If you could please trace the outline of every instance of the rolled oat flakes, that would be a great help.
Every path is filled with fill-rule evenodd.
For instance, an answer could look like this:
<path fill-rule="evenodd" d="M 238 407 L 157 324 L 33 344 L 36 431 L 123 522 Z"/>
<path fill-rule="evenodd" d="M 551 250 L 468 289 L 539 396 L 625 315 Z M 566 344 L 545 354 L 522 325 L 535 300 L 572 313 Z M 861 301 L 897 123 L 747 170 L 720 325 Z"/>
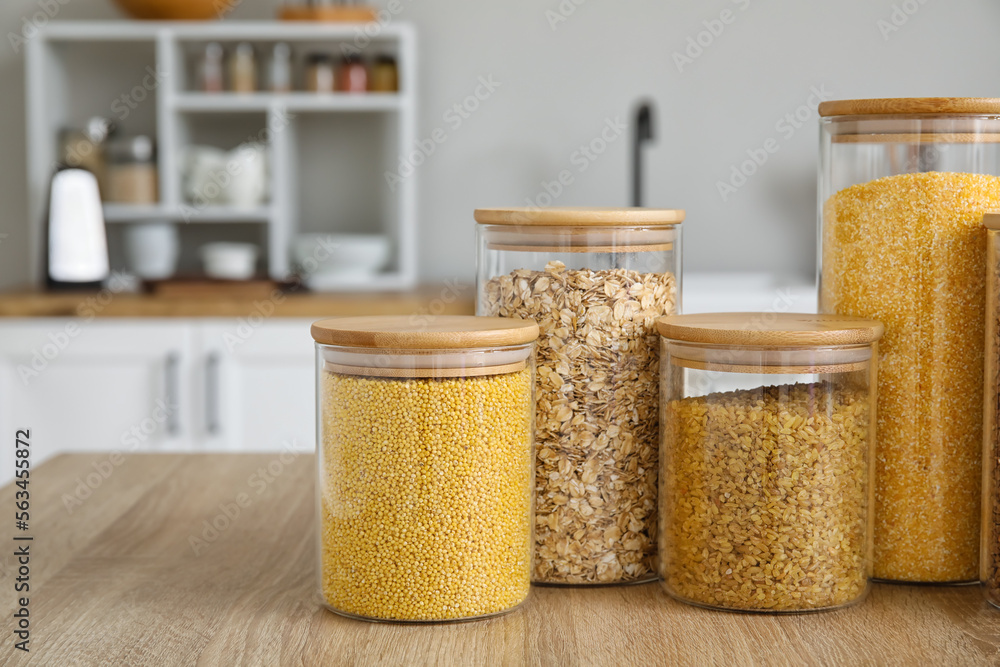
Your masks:
<path fill-rule="evenodd" d="M 632 582 L 655 578 L 655 541 L 657 522 L 659 338 L 654 325 L 659 316 L 675 312 L 677 288 L 673 273 L 642 273 L 627 269 L 587 270 L 567 269 L 562 262 L 552 261 L 541 271 L 522 269 L 492 279 L 484 286 L 483 301 L 487 315 L 535 319 L 541 332 L 536 351 L 536 445 L 535 554 L 533 580 L 540 583 L 589 584 Z"/>

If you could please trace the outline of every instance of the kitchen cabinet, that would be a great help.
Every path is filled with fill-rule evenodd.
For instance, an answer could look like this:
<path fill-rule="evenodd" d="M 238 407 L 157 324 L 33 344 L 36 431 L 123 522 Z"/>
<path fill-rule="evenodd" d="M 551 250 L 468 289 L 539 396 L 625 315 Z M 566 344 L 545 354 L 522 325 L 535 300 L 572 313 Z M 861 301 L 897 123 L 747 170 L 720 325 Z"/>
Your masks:
<path fill-rule="evenodd" d="M 253 327 L 247 319 L 231 321 L 216 321 L 200 326 L 200 347 L 197 373 L 201 374 L 199 419 L 205 445 L 208 449 L 234 451 L 266 451 L 282 449 L 312 450 L 315 442 L 315 375 L 313 342 L 309 332 L 312 320 L 289 320 L 270 322 Z"/>
<path fill-rule="evenodd" d="M 183 399 L 185 377 L 191 373 L 194 328 L 173 321 L 139 320 L 108 322 L 75 318 L 47 318 L 6 322 L 0 342 L 0 437 L 13 437 L 17 429 L 31 429 L 33 465 L 60 451 L 116 450 L 128 451 L 183 451 L 193 447 L 190 404 Z M 13 476 L 13 449 L 5 448 L 0 460 L 0 480 L 7 481 Z"/>
<path fill-rule="evenodd" d="M 0 434 L 14 434 L 18 428 L 31 428 L 34 465 L 62 451 L 118 450 L 122 452 L 239 451 L 308 450 L 314 446 L 314 362 L 308 319 L 287 319 L 255 322 L 251 319 L 149 318 L 86 321 L 82 318 L 44 318 L 36 319 L 5 319 L 0 343 Z M 13 477 L 13 450 L 0 457 L 0 484 Z"/>

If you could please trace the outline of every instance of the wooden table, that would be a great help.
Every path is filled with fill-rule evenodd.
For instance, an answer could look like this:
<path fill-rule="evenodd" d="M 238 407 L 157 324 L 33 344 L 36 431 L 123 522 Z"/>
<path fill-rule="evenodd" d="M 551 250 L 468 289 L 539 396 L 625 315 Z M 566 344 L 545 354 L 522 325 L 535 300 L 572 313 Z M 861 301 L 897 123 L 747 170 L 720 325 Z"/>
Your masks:
<path fill-rule="evenodd" d="M 878 585 L 864 604 L 832 613 L 778 617 L 713 612 L 673 602 L 656 584 L 590 589 L 535 588 L 527 603 L 511 614 L 486 621 L 446 625 L 414 626 L 366 623 L 342 618 L 321 608 L 316 591 L 313 476 L 314 458 L 308 454 L 127 455 L 118 466 L 106 454 L 62 455 L 32 470 L 30 531 L 30 569 L 31 663 L 43 665 L 236 664 L 266 665 L 423 664 L 665 665 L 672 664 L 895 664 L 902 665 L 997 664 L 1000 660 L 1000 610 L 989 608 L 975 586 L 943 588 Z M 3 639 L 0 664 L 24 664 L 27 656 L 13 648 L 14 578 L 13 538 L 14 486 L 0 490 L 4 530 L 2 589 Z M 245 506 L 217 535 L 203 533 L 206 521 L 224 525 L 225 510 L 243 498 Z M 94 488 L 79 486 L 110 465 L 113 471 Z"/>
<path fill-rule="evenodd" d="M 316 317 L 417 313 L 450 314 L 474 314 L 475 289 L 471 282 L 459 283 L 452 282 L 439 285 L 425 285 L 415 290 L 403 292 L 351 292 L 337 293 L 283 292 L 278 299 L 271 298 L 271 291 L 254 297 L 221 294 L 190 297 L 121 293 L 19 291 L 0 293 L 0 317 L 74 317 L 95 315 L 100 318 L 133 317 L 244 317 L 256 311 L 259 302 L 269 302 L 274 308 L 273 317 Z"/>

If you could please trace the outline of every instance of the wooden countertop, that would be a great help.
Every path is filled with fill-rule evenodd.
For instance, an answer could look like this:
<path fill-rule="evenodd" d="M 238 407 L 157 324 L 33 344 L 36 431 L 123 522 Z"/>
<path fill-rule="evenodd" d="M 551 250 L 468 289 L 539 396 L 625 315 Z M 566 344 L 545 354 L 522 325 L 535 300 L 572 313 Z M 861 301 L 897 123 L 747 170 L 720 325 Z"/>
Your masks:
<path fill-rule="evenodd" d="M 172 297 L 126 293 L 69 292 L 55 293 L 28 291 L 0 293 L 0 317 L 245 317 L 258 310 L 260 302 L 274 305 L 274 317 L 313 317 L 420 313 L 449 314 L 474 314 L 475 288 L 471 283 L 451 283 L 440 286 L 425 286 L 414 291 L 386 293 L 279 293 L 278 297 L 262 296 L 257 298 L 220 296 Z"/>
<path fill-rule="evenodd" d="M 913 587 L 877 585 L 864 604 L 836 612 L 782 617 L 714 612 L 674 602 L 655 584 L 587 589 L 535 588 L 527 602 L 511 614 L 480 622 L 423 626 L 366 623 L 340 617 L 322 608 L 316 590 L 313 455 L 267 454 L 130 454 L 97 484 L 94 476 L 111 465 L 108 453 L 61 455 L 30 472 L 30 510 L 30 536 L 30 657 L 33 664 L 331 664 L 556 664 L 560 665 L 677 664 L 996 664 L 1000 657 L 1000 611 L 989 607 L 977 587 Z M 5 519 L 0 611 L 6 619 L 0 664 L 24 664 L 26 655 L 13 647 L 14 579 L 18 574 L 13 545 L 15 487 L 7 484 L 0 492 Z M 216 537 L 193 547 L 190 541 L 245 492 L 250 502 Z M 96 487 L 79 503 L 67 503 L 88 476 Z"/>

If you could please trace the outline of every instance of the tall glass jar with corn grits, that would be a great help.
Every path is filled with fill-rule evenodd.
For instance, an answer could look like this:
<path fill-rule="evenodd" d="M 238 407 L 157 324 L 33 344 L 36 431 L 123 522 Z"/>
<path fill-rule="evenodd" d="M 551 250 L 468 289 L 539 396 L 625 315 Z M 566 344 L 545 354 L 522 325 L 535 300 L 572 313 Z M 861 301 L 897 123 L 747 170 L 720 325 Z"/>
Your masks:
<path fill-rule="evenodd" d="M 511 208 L 475 210 L 479 248 L 477 310 L 480 315 L 536 319 L 540 328 L 537 355 L 535 549 L 534 583 L 550 585 L 599 585 L 637 583 L 655 579 L 659 347 L 654 323 L 659 316 L 678 312 L 681 291 L 680 232 L 683 210 L 580 208 Z"/>
<path fill-rule="evenodd" d="M 819 191 L 820 247 L 820 312 L 870 317 L 886 324 L 881 349 L 878 408 L 874 575 L 877 579 L 905 582 L 944 583 L 972 582 L 978 578 L 981 470 L 986 233 L 981 224 L 984 212 L 1000 208 L 1000 98 L 916 98 L 831 101 L 820 104 L 821 128 Z"/>
<path fill-rule="evenodd" d="M 322 320 L 311 327 L 317 350 L 317 448 L 320 593 L 326 605 L 339 614 L 369 620 L 408 622 L 440 622 L 485 617 L 512 610 L 524 601 L 529 593 L 532 552 L 534 385 L 533 350 L 539 327 L 531 320 L 452 316 L 364 317 Z"/>

